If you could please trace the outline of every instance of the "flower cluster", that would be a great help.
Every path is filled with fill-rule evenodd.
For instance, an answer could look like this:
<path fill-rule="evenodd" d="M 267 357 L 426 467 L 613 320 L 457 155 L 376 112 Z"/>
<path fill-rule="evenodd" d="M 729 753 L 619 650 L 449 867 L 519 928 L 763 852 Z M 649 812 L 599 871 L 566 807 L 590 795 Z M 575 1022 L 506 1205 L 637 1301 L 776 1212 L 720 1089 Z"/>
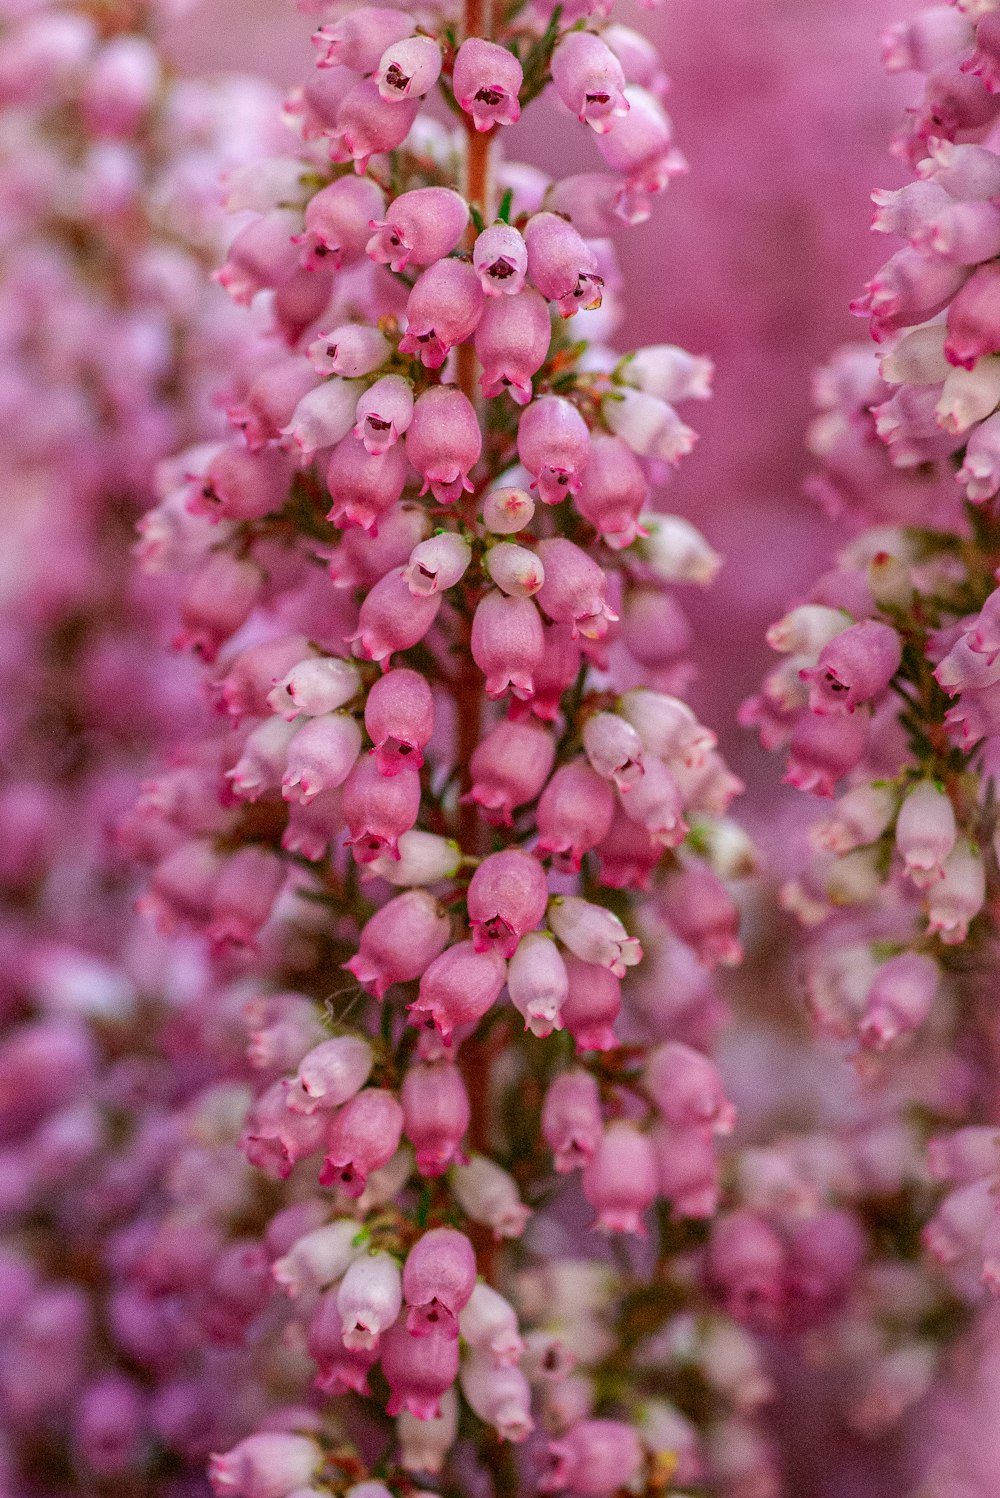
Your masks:
<path fill-rule="evenodd" d="M 810 854 L 781 890 L 783 903 L 813 932 L 804 958 L 806 997 L 818 1029 L 849 1057 L 861 1082 L 857 1105 L 865 1132 L 897 1119 L 876 1197 L 895 1197 L 899 1220 L 886 1267 L 899 1275 L 919 1233 L 928 1259 L 921 1277 L 906 1269 L 924 1303 L 908 1343 L 893 1354 L 908 1371 L 896 1415 L 926 1392 L 944 1345 L 997 1279 L 997 1121 L 990 1072 L 996 1063 L 995 1023 L 990 1012 L 991 968 L 995 962 L 998 847 L 995 795 L 1000 669 L 1000 536 L 996 506 L 1000 475 L 993 449 L 1000 426 L 1000 303 L 990 293 L 1000 267 L 1000 239 L 990 235 L 1000 184 L 995 10 L 986 6 L 927 9 L 883 37 L 886 67 L 926 74 L 925 96 L 895 145 L 915 170 L 916 179 L 895 192 L 874 192 L 874 229 L 905 240 L 853 307 L 869 321 L 878 350 L 845 348 L 819 376 L 811 445 L 824 466 L 810 487 L 830 510 L 850 515 L 855 532 L 830 570 L 767 634 L 782 660 L 742 711 L 768 748 L 788 750 L 787 782 L 833 803 L 809 828 Z M 856 1202 L 862 1218 L 874 1208 L 870 1186 Z"/>
<path fill-rule="evenodd" d="M 611 1492 L 662 1481 L 676 1458 L 688 1480 L 712 1470 L 725 1488 L 772 1469 L 752 1413 L 770 1391 L 750 1342 L 720 1312 L 743 1313 L 734 1258 L 748 1226 L 735 1211 L 706 1252 L 699 1222 L 715 1214 L 722 1190 L 714 1140 L 731 1132 L 734 1113 L 708 1054 L 720 1010 L 707 973 L 741 957 L 730 880 L 750 869 L 748 842 L 724 814 L 739 786 L 683 697 L 692 638 L 674 589 L 711 581 L 719 560 L 691 523 L 656 509 L 653 495 L 695 440 L 675 406 L 707 395 L 711 365 L 669 344 L 612 352 L 619 279 L 609 233 L 644 215 L 681 163 L 659 98 L 665 84 L 655 52 L 639 35 L 596 15 L 529 7 L 504 19 L 361 7 L 319 27 L 313 73 L 285 102 L 299 147 L 229 176 L 229 206 L 248 215 L 216 277 L 235 300 L 270 319 L 274 343 L 229 406 L 231 437 L 186 451 L 160 469 L 160 503 L 140 525 L 144 567 L 183 576 L 179 644 L 205 661 L 219 728 L 181 745 L 126 819 L 121 835 L 154 868 L 142 905 L 167 932 L 181 924 L 206 934 L 222 966 L 254 976 L 249 1056 L 261 1082 L 241 1130 L 247 1160 L 282 1187 L 268 1251 L 285 1341 L 308 1353 L 333 1404 L 281 1416 L 211 1463 L 216 1492 L 407 1492 L 407 1471 L 431 1478 L 486 1461 L 497 1490 Z M 557 181 L 501 156 L 499 138 L 541 92 L 588 125 L 608 171 Z M 588 1221 L 606 1235 L 653 1236 L 654 1282 L 671 1285 L 623 1360 L 620 1326 L 646 1302 L 650 1269 L 616 1272 L 549 1243 Z M 774 1273 L 785 1305 L 809 1256 L 803 1238 Z M 466 1437 L 463 1409 L 527 1455 Z M 682 1366 L 715 1394 L 684 1415 Z M 393 1416 L 374 1465 L 360 1430 L 380 1423 Z M 829 1269 L 809 1317 L 837 1299 L 839 1269 Z M 422 107 L 433 96 L 455 112 L 457 129 Z M 632 976 L 651 937 L 658 970 Z"/>

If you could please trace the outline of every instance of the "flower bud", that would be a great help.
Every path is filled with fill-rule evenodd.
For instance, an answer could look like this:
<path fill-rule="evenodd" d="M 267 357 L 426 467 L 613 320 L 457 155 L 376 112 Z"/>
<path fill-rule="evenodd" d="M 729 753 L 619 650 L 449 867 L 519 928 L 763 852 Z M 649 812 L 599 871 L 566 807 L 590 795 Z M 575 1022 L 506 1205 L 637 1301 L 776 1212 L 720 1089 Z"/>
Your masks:
<path fill-rule="evenodd" d="M 442 1470 L 446 1458 L 457 1436 L 458 1426 L 458 1403 L 454 1388 L 448 1388 L 441 1396 L 438 1415 L 417 1419 L 409 1410 L 403 1409 L 397 1417 L 397 1436 L 399 1444 L 399 1463 L 407 1472 L 437 1474 Z"/>
<path fill-rule="evenodd" d="M 681 1042 L 666 1042 L 650 1052 L 643 1075 L 643 1086 L 665 1121 L 676 1128 L 707 1127 L 720 1134 L 730 1134 L 735 1124 L 735 1110 L 726 1097 L 718 1067 L 706 1056 Z"/>
<path fill-rule="evenodd" d="M 928 933 L 938 935 L 944 945 L 958 945 L 966 940 L 969 924 L 982 908 L 985 900 L 985 871 L 982 856 L 970 843 L 962 841 L 957 844 L 942 865 L 942 878 L 930 887 L 928 905 Z"/>
<path fill-rule="evenodd" d="M 583 962 L 607 968 L 618 978 L 624 977 L 627 967 L 637 964 L 642 958 L 642 948 L 637 938 L 630 937 L 619 919 L 609 910 L 576 896 L 559 896 L 550 903 L 549 922 L 557 937 Z"/>
<path fill-rule="evenodd" d="M 208 465 L 202 484 L 187 505 L 191 513 L 211 515 L 214 519 L 253 520 L 281 510 L 286 502 L 290 477 L 288 459 L 274 450 L 250 451 L 247 447 L 222 447 Z"/>
<path fill-rule="evenodd" d="M 640 534 L 640 517 L 647 501 L 648 485 L 639 461 L 621 438 L 598 433 L 592 437 L 587 461 L 581 476 L 581 483 L 574 502 L 581 516 L 592 524 L 611 550 L 621 550 L 631 545 Z"/>
<path fill-rule="evenodd" d="M 641 543 L 642 556 L 658 578 L 668 582 L 692 583 L 704 586 L 712 584 L 723 560 L 708 543 L 698 529 L 680 515 L 646 514 L 640 517 L 640 529 L 646 533 Z"/>
<path fill-rule="evenodd" d="M 524 1343 L 520 1335 L 516 1312 L 507 1300 L 486 1283 L 478 1280 L 468 1301 L 459 1314 L 459 1329 L 462 1340 L 482 1356 L 489 1358 L 494 1367 L 504 1368 L 516 1365 L 524 1350 Z"/>
<path fill-rule="evenodd" d="M 711 382 L 714 371 L 712 360 L 693 355 L 674 345 L 659 344 L 642 347 L 623 361 L 618 374 L 620 381 L 671 404 L 687 399 L 708 399 L 711 394 Z"/>
<path fill-rule="evenodd" d="M 644 827 L 655 844 L 665 848 L 677 847 L 687 835 L 688 828 L 683 818 L 683 800 L 677 781 L 663 762 L 648 754 L 644 759 L 644 773 L 638 780 L 621 798 L 621 805 L 627 817 Z"/>
<path fill-rule="evenodd" d="M 403 144 L 419 112 L 420 100 L 415 98 L 401 100 L 395 104 L 386 102 L 373 78 L 365 78 L 352 87 L 338 108 L 335 128 L 329 132 L 334 143 L 335 160 L 353 160 L 359 176 L 365 173 L 370 156 L 391 151 Z"/>
<path fill-rule="evenodd" d="M 657 1161 L 659 1193 L 671 1201 L 674 1218 L 706 1219 L 717 1213 L 721 1193 L 719 1163 L 712 1137 L 701 1127 L 675 1129 L 660 1124 L 653 1129 L 650 1135 Z"/>
<path fill-rule="evenodd" d="M 739 941 L 739 912 L 721 880 L 703 863 L 691 862 L 668 877 L 658 891 L 658 903 L 661 912 L 677 935 L 694 949 L 699 961 L 707 967 L 736 965 L 743 958 Z"/>
<path fill-rule="evenodd" d="M 898 633 L 892 628 L 876 620 L 867 620 L 843 630 L 821 650 L 817 666 L 801 671 L 802 679 L 810 682 L 810 708 L 815 713 L 852 713 L 858 704 L 868 701 L 883 691 L 900 664 L 902 648 Z"/>
<path fill-rule="evenodd" d="M 933 960 L 925 955 L 911 952 L 894 957 L 880 967 L 865 997 L 864 1008 L 859 1025 L 859 1035 L 863 1046 L 875 1050 L 884 1050 L 901 1036 L 919 1028 L 930 1012 L 938 986 L 939 971 Z"/>
<path fill-rule="evenodd" d="M 306 351 L 315 371 L 320 374 L 335 374 L 350 379 L 361 378 L 378 370 L 386 361 L 391 351 L 389 341 L 378 329 L 358 324 L 344 324 L 328 333 L 319 334 Z M 339 181 L 365 182 L 370 179 L 344 178 Z"/>
<path fill-rule="evenodd" d="M 230 782 L 233 794 L 243 800 L 254 802 L 262 795 L 279 787 L 286 768 L 288 751 L 299 726 L 276 718 L 266 718 L 247 736 L 237 763 L 227 772 L 225 778 Z M 360 734 L 357 743 L 360 749 Z"/>
<path fill-rule="evenodd" d="M 785 781 L 800 790 L 822 797 L 833 797 L 836 782 L 859 764 L 867 746 L 870 720 L 865 712 L 808 714 L 799 719 L 793 732 Z"/>
<path fill-rule="evenodd" d="M 415 23 L 408 14 L 398 9 L 364 6 L 342 16 L 336 21 L 322 26 L 311 38 L 319 50 L 316 65 L 320 69 L 341 66 L 359 73 L 372 73 L 377 67 L 386 48 L 413 34 Z"/>
<path fill-rule="evenodd" d="M 358 1224 L 352 1219 L 341 1219 L 313 1229 L 296 1240 L 285 1254 L 275 1260 L 272 1266 L 272 1276 L 290 1298 L 322 1290 L 340 1280 L 352 1261 L 361 1250 L 354 1245 L 358 1235 Z"/>
<path fill-rule="evenodd" d="M 390 855 L 382 854 L 362 869 L 362 880 L 377 876 L 398 887 L 431 885 L 453 877 L 461 864 L 462 854 L 457 843 L 442 836 L 414 829 L 402 833 L 398 841 L 398 860 L 394 860 Z"/>
<path fill-rule="evenodd" d="M 534 502 L 525 490 L 512 487 L 502 487 L 488 491 L 483 500 L 483 524 L 494 534 L 511 535 L 526 529 L 531 523 L 534 513 Z"/>
<path fill-rule="evenodd" d="M 544 581 L 544 572 L 541 560 L 535 551 L 514 543 L 502 542 L 491 547 L 484 559 L 484 567 L 493 582 L 508 596 L 530 597 L 538 592 Z"/>
<path fill-rule="evenodd" d="M 298 716 L 317 717 L 333 713 L 345 706 L 356 696 L 361 686 L 360 675 L 354 665 L 337 657 L 311 656 L 297 662 L 267 695 L 267 706 L 290 722 Z"/>

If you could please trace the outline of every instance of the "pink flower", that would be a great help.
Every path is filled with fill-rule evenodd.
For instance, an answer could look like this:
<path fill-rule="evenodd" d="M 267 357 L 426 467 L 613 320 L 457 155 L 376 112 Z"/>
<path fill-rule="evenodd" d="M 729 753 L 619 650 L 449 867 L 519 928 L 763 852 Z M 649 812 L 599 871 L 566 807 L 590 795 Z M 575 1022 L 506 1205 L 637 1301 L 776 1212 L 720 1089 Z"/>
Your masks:
<path fill-rule="evenodd" d="M 313 195 L 305 209 L 305 232 L 294 239 L 302 245 L 301 262 L 308 270 L 322 262 L 338 270 L 361 259 L 369 239 L 369 221 L 380 217 L 385 208 L 385 196 L 377 185 L 368 177 L 346 176 L 338 179 Z"/>
<path fill-rule="evenodd" d="M 604 41 L 593 33 L 570 31 L 560 41 L 553 54 L 551 65 L 553 82 L 561 100 L 579 119 L 601 135 L 613 127 L 615 120 L 628 112 L 629 104 L 624 94 L 625 78 L 621 63 Z"/>
<path fill-rule="evenodd" d="M 514 809 L 535 799 L 548 779 L 554 759 L 555 747 L 552 734 L 531 724 L 506 720 L 486 734 L 474 750 L 471 761 L 472 788 L 469 798 L 480 807 L 487 821 L 510 826 Z"/>
<path fill-rule="evenodd" d="M 569 1489 L 588 1498 L 609 1498 L 623 1486 L 627 1486 L 639 1471 L 643 1458 L 639 1437 L 631 1426 L 621 1421 L 604 1419 L 586 1419 L 572 1426 L 564 1436 L 550 1442 L 547 1448 L 547 1469 L 538 1483 L 542 1492 L 558 1492 Z"/>
<path fill-rule="evenodd" d="M 355 437 L 362 441 L 369 454 L 381 454 L 394 444 L 407 430 L 412 420 L 414 403 L 412 386 L 409 381 L 398 375 L 387 375 L 376 381 L 358 400 L 355 413 L 357 420 L 354 430 Z"/>
<path fill-rule="evenodd" d="M 647 1234 L 641 1216 L 656 1197 L 658 1186 L 656 1159 L 648 1136 L 624 1121 L 615 1121 L 606 1128 L 592 1156 L 584 1167 L 582 1179 L 584 1196 L 599 1213 L 594 1227 L 607 1232 L 628 1232 L 643 1237 Z"/>
<path fill-rule="evenodd" d="M 478 461 L 482 450 L 482 435 L 474 409 L 466 396 L 454 386 L 435 386 L 423 393 L 416 402 L 406 440 L 406 452 L 408 459 L 424 479 L 422 493 L 429 487 L 438 501 L 443 504 L 453 503 L 465 492 L 474 489 L 468 474 Z"/>
<path fill-rule="evenodd" d="M 447 1227 L 432 1229 L 421 1236 L 410 1250 L 403 1269 L 403 1291 L 408 1307 L 406 1323 L 409 1332 L 419 1338 L 439 1330 L 452 1339 L 459 1337 L 458 1314 L 469 1300 L 476 1282 L 476 1259 L 471 1243 L 463 1233 Z"/>
<path fill-rule="evenodd" d="M 456 1026 L 478 1022 L 499 997 L 506 978 L 506 964 L 495 948 L 478 953 L 471 941 L 464 941 L 448 948 L 429 965 L 421 977 L 418 996 L 410 1008 L 415 1023 L 433 1025 L 447 1042 Z"/>
<path fill-rule="evenodd" d="M 373 1055 L 369 1043 L 357 1037 L 346 1035 L 322 1042 L 307 1053 L 299 1064 L 297 1075 L 288 1088 L 286 1104 L 293 1111 L 311 1115 L 316 1109 L 336 1109 L 355 1096 L 368 1079 L 373 1065 Z"/>
<path fill-rule="evenodd" d="M 522 937 L 508 964 L 507 985 L 511 1002 L 524 1019 L 526 1031 L 543 1038 L 562 1026 L 562 1008 L 569 990 L 569 980 L 565 963 L 554 940 L 546 932 L 530 932 Z"/>
<path fill-rule="evenodd" d="M 544 916 L 548 899 L 548 889 L 545 873 L 537 859 L 520 849 L 509 849 L 486 857 L 473 874 L 467 893 L 468 913 L 474 947 L 477 952 L 496 951 L 503 959 L 512 957 L 522 937 L 537 926 Z"/>
<path fill-rule="evenodd" d="M 431 690 L 425 678 L 418 673 L 407 669 L 396 669 L 386 673 L 371 686 L 365 704 L 365 727 L 374 744 L 376 762 L 382 774 L 391 776 L 408 766 L 418 769 L 423 765 L 423 750 L 430 740 L 434 725 L 434 705 Z"/>
<path fill-rule="evenodd" d="M 440 1176 L 454 1160 L 461 1158 L 460 1145 L 470 1122 L 470 1106 L 468 1094 L 461 1072 L 448 1060 L 412 1065 L 407 1071 L 401 1091 L 405 1135 L 415 1147 L 417 1167 L 421 1175 L 432 1177 Z"/>
<path fill-rule="evenodd" d="M 550 1084 L 544 1099 L 541 1124 L 543 1137 L 553 1152 L 557 1172 L 565 1173 L 584 1165 L 592 1158 L 602 1138 L 603 1120 L 597 1084 L 588 1072 L 578 1069 L 562 1073 Z"/>
<path fill-rule="evenodd" d="M 398 1148 L 402 1132 L 403 1116 L 401 1107 L 392 1093 L 379 1088 L 364 1088 L 336 1112 L 329 1126 L 326 1142 L 326 1154 L 320 1174 L 320 1184 L 335 1185 L 352 1197 L 360 1197 L 371 1173 L 389 1162 Z"/>
<path fill-rule="evenodd" d="M 214 1492 L 219 1495 L 232 1494 L 239 1498 L 287 1498 L 295 1489 L 308 1485 L 322 1465 L 323 1455 L 321 1448 L 312 1438 L 284 1432 L 262 1432 L 246 1438 L 224 1455 L 213 1455 L 210 1459 L 209 1475 Z"/>
<path fill-rule="evenodd" d="M 390 102 L 424 96 L 433 88 L 440 74 L 442 64 L 441 47 L 432 37 L 419 35 L 405 38 L 389 45 L 380 58 L 375 80 L 383 97 Z"/>
<path fill-rule="evenodd" d="M 582 308 L 590 310 L 601 306 L 603 279 L 597 272 L 597 257 L 573 226 L 557 214 L 541 212 L 530 219 L 525 230 L 528 259 L 528 277 L 545 299 L 556 302 L 563 317 L 569 317 Z"/>
<path fill-rule="evenodd" d="M 412 981 L 420 977 L 432 961 L 444 950 L 450 935 L 450 922 L 446 912 L 432 896 L 422 889 L 413 889 L 390 900 L 368 920 L 362 930 L 359 951 L 344 965 L 366 989 L 380 999 L 394 983 Z"/>
<path fill-rule="evenodd" d="M 555 866 L 569 872 L 579 872 L 583 855 L 601 843 L 610 831 L 615 812 L 615 798 L 610 786 L 581 758 L 557 769 L 544 791 L 537 809 L 540 853 L 552 855 Z"/>
<path fill-rule="evenodd" d="M 473 248 L 473 263 L 487 297 L 516 296 L 524 287 L 527 271 L 527 248 L 520 232 L 508 223 L 499 222 L 479 233 Z"/>
<path fill-rule="evenodd" d="M 555 504 L 568 494 L 576 494 L 582 482 L 581 475 L 590 450 L 590 434 L 586 423 L 574 405 L 562 397 L 546 396 L 529 404 L 519 419 L 517 449 L 520 460 L 532 475 L 540 497 L 545 503 Z"/>
<path fill-rule="evenodd" d="M 494 125 L 515 123 L 521 115 L 518 95 L 523 79 L 521 64 L 506 48 L 477 37 L 470 37 L 461 44 L 454 63 L 453 84 L 456 100 L 464 111 L 472 115 L 476 130 L 482 132 L 490 130 Z"/>
<path fill-rule="evenodd" d="M 386 852 L 398 858 L 398 842 L 401 835 L 413 827 L 420 810 L 420 773 L 410 765 L 403 765 L 394 776 L 382 775 L 375 754 L 364 754 L 356 761 L 343 786 L 342 801 L 343 815 L 348 827 L 354 858 L 360 864 L 368 863 Z"/>
<path fill-rule="evenodd" d="M 377 1252 L 357 1255 L 348 1267 L 337 1291 L 337 1308 L 341 1316 L 344 1346 L 350 1351 L 366 1351 L 379 1346 L 381 1334 L 397 1320 L 402 1306 L 402 1281 L 398 1261 L 389 1253 Z"/>
<path fill-rule="evenodd" d="M 356 653 L 377 661 L 386 668 L 393 652 L 410 648 L 421 640 L 435 622 L 441 598 L 436 595 L 414 596 L 407 585 L 404 567 L 396 567 L 385 574 L 367 595 L 362 604 L 357 629 L 349 638 L 359 644 Z"/>
<path fill-rule="evenodd" d="M 425 1336 L 413 1336 L 400 1319 L 386 1335 L 381 1344 L 381 1367 L 391 1390 L 386 1412 L 394 1416 L 405 1410 L 423 1421 L 435 1418 L 440 1413 L 442 1397 L 455 1381 L 459 1366 L 459 1349 L 457 1337 L 449 1336 L 444 1329 L 430 1329 Z"/>
<path fill-rule="evenodd" d="M 517 405 L 526 405 L 532 398 L 532 378 L 542 367 L 548 356 L 551 333 L 551 326 L 548 308 L 540 295 L 529 287 L 514 295 L 492 297 L 487 302 L 475 332 L 475 350 L 483 367 L 480 382 L 483 394 L 488 400 L 508 391 Z"/>
<path fill-rule="evenodd" d="M 394 272 L 401 272 L 410 264 L 429 266 L 447 257 L 458 246 L 468 222 L 468 208 L 461 195 L 448 188 L 418 188 L 395 197 L 384 219 L 377 212 L 370 215 L 375 233 L 367 239 L 367 253 L 376 263 L 389 265 Z"/>
<path fill-rule="evenodd" d="M 465 341 L 475 330 L 481 316 L 485 299 L 479 279 L 471 264 L 455 259 L 439 259 L 420 276 L 409 295 L 406 306 L 406 331 L 399 345 L 400 353 L 414 355 L 429 369 L 440 369 L 452 347 Z"/>

